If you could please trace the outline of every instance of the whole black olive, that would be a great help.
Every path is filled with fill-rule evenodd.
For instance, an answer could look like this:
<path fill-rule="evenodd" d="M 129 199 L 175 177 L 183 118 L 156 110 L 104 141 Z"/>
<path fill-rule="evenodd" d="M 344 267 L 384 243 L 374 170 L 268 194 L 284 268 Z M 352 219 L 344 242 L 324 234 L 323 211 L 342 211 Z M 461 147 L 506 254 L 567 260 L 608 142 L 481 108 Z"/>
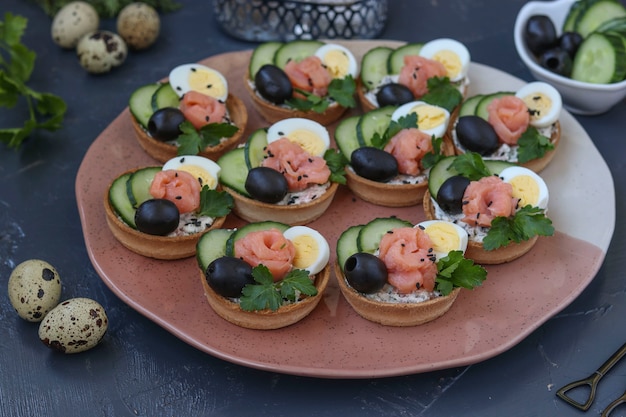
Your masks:
<path fill-rule="evenodd" d="M 376 96 L 379 107 L 390 106 L 398 106 L 415 100 L 413 93 L 408 87 L 398 83 L 392 83 L 384 85 L 377 93 Z"/>
<path fill-rule="evenodd" d="M 178 227 L 180 215 L 179 211 L 174 203 L 166 199 L 149 199 L 139 205 L 135 213 L 135 223 L 138 230 L 147 234 L 163 236 L 173 232 Z"/>
<path fill-rule="evenodd" d="M 154 139 L 165 142 L 176 139 L 181 133 L 179 126 L 186 120 L 183 114 L 178 108 L 167 107 L 155 111 L 150 118 L 148 124 L 148 131 Z"/>
<path fill-rule="evenodd" d="M 382 182 L 388 181 L 398 175 L 398 163 L 394 156 L 389 153 L 377 148 L 376 147 L 361 147 L 353 151 L 351 155 L 351 161 L 350 163 L 356 174 L 362 177 L 373 181 Z"/>
<path fill-rule="evenodd" d="M 292 85 L 287 75 L 282 69 L 277 66 L 269 64 L 265 64 L 256 73 L 254 81 L 257 90 L 262 97 L 275 104 L 281 104 L 292 97 L 293 91 Z"/>
<path fill-rule="evenodd" d="M 282 200 L 288 192 L 288 184 L 286 179 L 283 174 L 271 168 L 265 167 L 256 167 L 249 170 L 245 183 L 245 188 L 252 198 L 267 203 L 276 203 Z"/>
<path fill-rule="evenodd" d="M 548 49 L 557 45 L 558 39 L 556 29 L 551 19 L 545 15 L 532 15 L 527 21 L 525 26 L 524 37 L 527 46 L 532 53 L 538 56 Z"/>
<path fill-rule="evenodd" d="M 379 258 L 372 254 L 363 252 L 359 252 L 354 254 L 347 258 L 344 264 L 344 272 L 347 282 L 357 291 L 363 293 L 373 293 L 378 291 L 383 288 L 387 280 L 388 273 L 385 265 Z"/>
<path fill-rule="evenodd" d="M 437 193 L 436 200 L 439 206 L 446 212 L 452 214 L 457 214 L 462 212 L 462 204 L 464 192 L 470 183 L 469 179 L 461 175 L 457 175 L 448 178 L 442 183 Z"/>
<path fill-rule="evenodd" d="M 572 60 L 573 60 L 579 47 L 582 43 L 583 39 L 582 35 L 577 32 L 564 32 L 559 39 L 559 46 L 562 50 L 566 51 Z"/>
<path fill-rule="evenodd" d="M 546 51 L 540 56 L 540 65 L 550 71 L 563 76 L 568 77 L 571 75 L 573 65 L 573 61 L 569 54 L 565 50 L 558 48 L 553 48 Z"/>
<path fill-rule="evenodd" d="M 493 127 L 484 119 L 479 116 L 473 115 L 459 117 L 455 130 L 459 143 L 465 148 L 470 151 L 478 153 L 482 156 L 492 154 L 500 145 L 498 137 Z"/>
<path fill-rule="evenodd" d="M 224 256 L 216 259 L 209 264 L 205 272 L 205 278 L 208 284 L 215 292 L 224 297 L 237 298 L 241 296 L 244 285 L 255 283 L 252 273 L 252 267 L 240 258 Z"/>

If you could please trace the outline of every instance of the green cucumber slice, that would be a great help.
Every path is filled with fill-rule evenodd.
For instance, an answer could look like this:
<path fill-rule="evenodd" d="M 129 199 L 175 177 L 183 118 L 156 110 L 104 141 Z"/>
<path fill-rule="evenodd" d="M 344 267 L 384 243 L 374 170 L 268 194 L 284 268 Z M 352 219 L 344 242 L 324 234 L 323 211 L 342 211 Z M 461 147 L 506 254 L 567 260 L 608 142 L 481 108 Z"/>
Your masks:
<path fill-rule="evenodd" d="M 623 17 L 626 16 L 626 8 L 620 3 L 613 0 L 601 0 L 593 3 L 585 10 L 581 11 L 577 17 L 575 27 L 575 31 L 585 38 L 606 21 L 619 17 Z"/>
<path fill-rule="evenodd" d="M 575 57 L 571 75 L 572 79 L 584 82 L 599 84 L 604 84 L 622 81 L 626 76 L 626 47 L 622 38 L 616 34 L 610 33 L 592 33 L 581 44 Z"/>
<path fill-rule="evenodd" d="M 245 225 L 233 232 L 226 242 L 225 251 L 226 256 L 237 256 L 234 252 L 234 245 L 236 241 L 251 232 L 256 231 L 268 230 L 274 228 L 275 228 L 282 232 L 283 232 L 292 226 L 280 222 L 270 221 L 261 221 L 263 222 L 250 223 Z"/>
<path fill-rule="evenodd" d="M 276 52 L 283 44 L 282 42 L 274 41 L 269 41 L 261 44 L 255 48 L 252 54 L 248 70 L 248 73 L 250 80 L 254 80 L 255 76 L 258 71 L 263 65 L 270 64 L 274 64 L 274 56 Z"/>
<path fill-rule="evenodd" d="M 397 48 L 389 55 L 387 63 L 388 74 L 399 74 L 401 70 L 404 65 L 404 60 L 405 56 L 418 55 L 422 47 L 423 47 L 423 43 L 409 43 Z"/>
<path fill-rule="evenodd" d="M 354 254 L 358 252 L 357 241 L 360 230 L 365 226 L 362 225 L 356 225 L 350 227 L 343 232 L 339 237 L 337 241 L 336 249 L 337 261 L 342 270 L 344 269 L 345 262 L 347 258 Z"/>
<path fill-rule="evenodd" d="M 153 112 L 162 108 L 171 107 L 178 108 L 180 102 L 180 98 L 174 90 L 169 83 L 164 83 L 158 87 L 158 88 L 153 94 L 151 99 L 151 103 Z"/>
<path fill-rule="evenodd" d="M 117 214 L 121 217 L 124 222 L 133 228 L 136 228 L 134 219 L 136 210 L 128 197 L 127 190 L 127 183 L 132 173 L 126 173 L 115 179 L 112 184 L 109 190 L 109 202 Z"/>
<path fill-rule="evenodd" d="M 226 250 L 226 245 L 227 241 L 233 233 L 234 231 L 230 229 L 212 229 L 201 236 L 196 246 L 196 259 L 201 270 L 206 271 L 207 267 L 213 260 L 225 256 Z"/>
<path fill-rule="evenodd" d="M 588 1 L 581 0 L 573 2 L 567 15 L 562 27 L 562 32 L 574 32 L 577 19 L 581 12 L 586 9 Z"/>
<path fill-rule="evenodd" d="M 149 191 L 153 180 L 156 174 L 162 170 L 162 167 L 144 167 L 132 173 L 126 184 L 126 187 L 128 198 L 135 209 L 144 202 L 153 198 Z"/>
<path fill-rule="evenodd" d="M 365 252 L 373 254 L 379 247 L 380 241 L 383 235 L 394 228 L 405 227 L 413 227 L 412 223 L 395 217 L 390 217 L 386 218 L 378 218 L 374 219 L 361 228 L 358 234 L 357 241 L 357 247 L 359 252 Z"/>
<path fill-rule="evenodd" d="M 161 85 L 159 82 L 138 87 L 131 95 L 129 101 L 129 110 L 141 126 L 147 129 L 148 121 L 153 113 L 152 100 L 153 95 Z"/>
<path fill-rule="evenodd" d="M 477 106 L 480 101 L 485 95 L 479 94 L 469 98 L 462 103 L 459 112 L 459 117 L 471 115 L 475 115 L 475 111 Z"/>
<path fill-rule="evenodd" d="M 268 145 L 267 138 L 267 130 L 264 128 L 260 128 L 254 131 L 244 145 L 245 161 L 248 170 L 261 165 L 261 163 L 265 156 L 265 149 Z"/>
<path fill-rule="evenodd" d="M 357 126 L 360 119 L 360 115 L 355 115 L 344 119 L 337 125 L 334 136 L 337 146 L 343 155 L 350 161 L 352 152 L 360 147 L 360 145 L 357 136 Z"/>
<path fill-rule="evenodd" d="M 246 164 L 245 157 L 245 151 L 243 147 L 239 147 L 229 151 L 220 157 L 217 162 L 221 169 L 220 172 L 220 182 L 225 185 L 243 195 L 249 197 L 249 195 L 245 188 L 245 184 L 249 169 Z"/>
<path fill-rule="evenodd" d="M 296 40 L 284 44 L 277 49 L 274 56 L 274 64 L 283 69 L 289 61 L 294 60 L 298 62 L 307 57 L 315 54 L 315 51 L 325 44 L 321 41 L 311 40 Z"/>
<path fill-rule="evenodd" d="M 388 106 L 376 109 L 363 114 L 360 118 L 357 124 L 357 139 L 360 146 L 372 146 L 372 140 L 376 134 L 381 135 L 384 133 L 389 126 L 393 112 L 397 108 L 394 106 Z"/>
<path fill-rule="evenodd" d="M 622 37 L 626 37 L 626 17 L 619 17 L 612 19 L 605 22 L 596 29 L 596 32 L 604 33 L 607 32 L 614 32 L 619 33 Z"/>
<path fill-rule="evenodd" d="M 388 75 L 387 61 L 389 56 L 393 51 L 393 49 L 388 47 L 380 46 L 381 47 L 376 47 L 366 52 L 361 61 L 361 69 L 360 74 L 361 82 L 364 88 L 369 91 L 378 87 L 381 83 L 383 78 Z"/>
<path fill-rule="evenodd" d="M 507 95 L 514 95 L 514 92 L 508 92 L 503 91 L 484 95 L 483 97 L 476 106 L 475 111 L 475 115 L 476 115 L 488 121 L 488 112 L 487 108 L 494 99 L 498 99 L 503 97 Z"/>

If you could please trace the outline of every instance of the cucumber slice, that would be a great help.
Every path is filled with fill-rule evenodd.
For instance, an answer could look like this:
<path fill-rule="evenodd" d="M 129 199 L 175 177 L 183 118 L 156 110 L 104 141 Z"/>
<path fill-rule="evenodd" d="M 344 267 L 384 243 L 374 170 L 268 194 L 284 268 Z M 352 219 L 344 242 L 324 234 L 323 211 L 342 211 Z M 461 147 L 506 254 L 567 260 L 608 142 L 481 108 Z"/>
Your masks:
<path fill-rule="evenodd" d="M 337 125 L 334 136 L 337 146 L 343 155 L 350 161 L 352 152 L 360 147 L 360 145 L 357 136 L 357 126 L 360 119 L 360 115 L 356 115 L 344 119 Z"/>
<path fill-rule="evenodd" d="M 384 77 L 388 75 L 387 61 L 389 56 L 393 51 L 392 48 L 380 46 L 382 47 L 376 47 L 368 51 L 363 57 L 361 63 L 361 69 L 360 74 L 361 82 L 365 89 L 369 91 L 374 89 L 380 85 Z"/>
<path fill-rule="evenodd" d="M 488 121 L 488 112 L 487 107 L 494 99 L 498 99 L 503 97 L 507 95 L 514 95 L 514 92 L 506 92 L 502 91 L 485 95 L 483 97 L 478 103 L 475 110 L 475 115 L 479 116 Z"/>
<path fill-rule="evenodd" d="M 292 226 L 280 222 L 270 221 L 261 221 L 263 222 L 250 223 L 245 225 L 233 232 L 226 242 L 225 251 L 226 256 L 236 256 L 234 252 L 234 245 L 236 241 L 251 232 L 256 231 L 268 230 L 274 228 L 275 228 L 282 232 L 283 232 Z"/>
<path fill-rule="evenodd" d="M 201 270 L 205 271 L 210 263 L 216 259 L 225 256 L 226 250 L 226 245 L 227 241 L 233 233 L 234 231 L 230 229 L 212 229 L 201 236 L 196 246 L 196 259 Z"/>
<path fill-rule="evenodd" d="M 506 161 L 498 160 L 485 160 L 484 162 L 487 168 L 488 169 L 494 174 L 498 175 L 506 168 L 512 167 L 513 166 L 517 166 L 517 164 Z"/>
<path fill-rule="evenodd" d="M 283 44 L 282 42 L 272 41 L 263 43 L 256 47 L 252 54 L 248 70 L 249 79 L 253 81 L 257 72 L 263 65 L 270 64 L 274 64 L 274 56 L 276 52 Z"/>
<path fill-rule="evenodd" d="M 219 158 L 217 162 L 221 169 L 220 174 L 220 182 L 225 185 L 233 189 L 243 195 L 249 197 L 249 195 L 245 188 L 245 184 L 249 169 L 248 171 L 245 159 L 245 151 L 243 147 L 238 147 L 226 153 Z"/>
<path fill-rule="evenodd" d="M 267 138 L 267 130 L 264 128 L 260 128 L 255 131 L 252 134 L 245 144 L 244 149 L 245 162 L 248 170 L 259 166 L 264 158 L 265 154 L 265 149 L 268 145 Z"/>
<path fill-rule="evenodd" d="M 613 0 L 603 0 L 592 3 L 587 9 L 580 12 L 576 19 L 575 30 L 585 38 L 606 21 L 619 17 L 623 17 L 626 16 L 626 8 L 620 3 Z"/>
<path fill-rule="evenodd" d="M 136 209 L 142 203 L 149 199 L 153 198 L 149 191 L 152 182 L 156 174 L 162 170 L 162 167 L 144 167 L 132 173 L 126 184 L 127 195 L 132 205 Z"/>
<path fill-rule="evenodd" d="M 626 17 L 618 17 L 605 22 L 596 29 L 596 32 L 604 33 L 607 32 L 614 32 L 619 33 L 622 37 L 626 37 Z"/>
<path fill-rule="evenodd" d="M 144 85 L 135 90 L 131 95 L 129 101 L 129 109 L 131 113 L 139 123 L 141 125 L 145 128 L 147 128 L 148 122 L 153 113 L 152 102 L 152 97 L 153 95 L 161 85 L 160 83 L 154 83 L 152 84 Z"/>
<path fill-rule="evenodd" d="M 289 61 L 294 60 L 298 62 L 307 57 L 315 54 L 315 51 L 325 44 L 321 41 L 311 40 L 296 40 L 284 44 L 277 49 L 274 56 L 274 64 L 283 69 Z"/>
<path fill-rule="evenodd" d="M 584 9 L 588 6 L 585 4 L 589 2 L 582 0 L 573 2 L 567 15 L 562 27 L 562 32 L 571 32 L 575 31 L 575 27 L 578 17 Z"/>
<path fill-rule="evenodd" d="M 136 228 L 134 219 L 136 210 L 128 197 L 126 185 L 132 173 L 127 173 L 115 179 L 112 184 L 109 190 L 109 201 L 117 214 L 121 217 L 124 222 L 133 228 Z"/>
<path fill-rule="evenodd" d="M 357 125 L 357 139 L 360 146 L 372 146 L 372 139 L 377 134 L 382 135 L 389 126 L 393 112 L 397 108 L 394 106 L 388 106 L 370 111 L 362 115 Z"/>
<path fill-rule="evenodd" d="M 485 95 L 479 94 L 469 98 L 462 103 L 459 112 L 459 117 L 471 115 L 475 115 L 475 111 L 477 106 L 480 101 Z"/>
<path fill-rule="evenodd" d="M 356 225 L 350 227 L 343 232 L 340 236 L 337 241 L 336 249 L 337 261 L 342 270 L 344 269 L 345 262 L 347 258 L 354 254 L 358 252 L 357 241 L 360 230 L 365 226 L 362 225 Z"/>
<path fill-rule="evenodd" d="M 401 70 L 404 65 L 404 56 L 418 55 L 423 45 L 422 43 L 409 43 L 396 49 L 389 55 L 387 63 L 388 74 L 399 74 Z"/>
<path fill-rule="evenodd" d="M 410 222 L 394 217 L 389 217 L 387 218 L 378 218 L 374 219 L 361 228 L 358 234 L 357 241 L 357 247 L 359 252 L 365 252 L 373 254 L 379 247 L 380 241 L 383 235 L 392 229 L 402 227 L 410 227 L 414 226 Z"/>
<path fill-rule="evenodd" d="M 575 80 L 598 84 L 604 84 L 622 81 L 626 76 L 626 48 L 623 39 L 619 36 L 612 33 L 591 33 L 582 43 L 579 48 L 574 60 L 571 77 Z"/>
<path fill-rule="evenodd" d="M 180 102 L 180 98 L 174 90 L 169 83 L 164 83 L 159 86 L 152 96 L 151 100 L 151 104 L 153 112 L 162 108 L 171 107 L 178 108 Z"/>

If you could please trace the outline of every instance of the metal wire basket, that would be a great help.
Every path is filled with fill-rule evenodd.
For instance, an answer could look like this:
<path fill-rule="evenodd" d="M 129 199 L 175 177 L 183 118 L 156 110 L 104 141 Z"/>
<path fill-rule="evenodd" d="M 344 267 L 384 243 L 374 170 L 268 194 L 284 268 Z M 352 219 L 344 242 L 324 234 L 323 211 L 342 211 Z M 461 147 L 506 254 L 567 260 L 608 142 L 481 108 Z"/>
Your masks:
<path fill-rule="evenodd" d="M 232 36 L 240 39 L 252 41 L 288 41 L 298 39 L 374 39 L 383 29 L 387 19 L 387 0 L 254 0 L 214 0 L 214 8 L 217 20 L 225 31 Z"/>

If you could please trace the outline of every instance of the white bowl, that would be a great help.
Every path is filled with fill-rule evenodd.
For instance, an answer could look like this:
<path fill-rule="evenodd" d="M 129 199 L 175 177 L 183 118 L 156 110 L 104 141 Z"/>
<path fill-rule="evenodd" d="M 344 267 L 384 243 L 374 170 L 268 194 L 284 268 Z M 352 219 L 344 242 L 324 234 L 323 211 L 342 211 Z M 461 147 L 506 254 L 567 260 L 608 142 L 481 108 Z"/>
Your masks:
<path fill-rule="evenodd" d="M 595 84 L 582 82 L 558 75 L 540 66 L 525 45 L 523 35 L 526 22 L 531 15 L 545 15 L 550 17 L 554 24 L 559 35 L 570 7 L 576 0 L 556 0 L 546 2 L 530 1 L 521 8 L 516 19 L 514 29 L 514 41 L 518 54 L 535 78 L 553 85 L 560 92 L 565 108 L 574 113 L 584 115 L 596 115 L 606 112 L 626 97 L 626 80 L 617 83 L 607 84 Z"/>

